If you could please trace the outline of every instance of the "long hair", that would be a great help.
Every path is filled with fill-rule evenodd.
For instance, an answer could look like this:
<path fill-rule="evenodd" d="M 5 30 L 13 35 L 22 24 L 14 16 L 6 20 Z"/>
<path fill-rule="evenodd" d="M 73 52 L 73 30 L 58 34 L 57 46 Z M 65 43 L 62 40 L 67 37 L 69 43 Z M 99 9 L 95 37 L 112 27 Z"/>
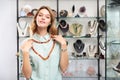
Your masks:
<path fill-rule="evenodd" d="M 53 12 L 50 7 L 46 6 L 41 6 L 43 7 L 40 7 L 36 13 L 36 14 L 33 19 L 32 23 L 30 27 L 30 34 L 32 35 L 37 31 L 37 27 L 36 18 L 38 14 L 41 9 L 45 9 L 49 11 L 48 12 L 50 13 L 51 20 L 51 24 L 47 27 L 47 32 L 53 35 L 57 35 L 58 31 L 57 33 L 57 28 L 55 26 L 55 14 L 54 16 Z"/>

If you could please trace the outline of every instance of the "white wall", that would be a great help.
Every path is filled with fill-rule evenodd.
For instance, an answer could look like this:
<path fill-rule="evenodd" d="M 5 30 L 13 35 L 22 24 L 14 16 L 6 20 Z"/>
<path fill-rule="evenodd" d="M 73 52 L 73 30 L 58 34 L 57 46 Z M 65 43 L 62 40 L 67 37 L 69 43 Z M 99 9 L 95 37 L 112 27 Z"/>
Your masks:
<path fill-rule="evenodd" d="M 0 3 L 0 80 L 17 80 L 17 68 L 16 55 L 15 57 L 17 49 L 17 44 L 16 39 L 17 41 L 16 32 L 16 0 L 1 0 Z"/>

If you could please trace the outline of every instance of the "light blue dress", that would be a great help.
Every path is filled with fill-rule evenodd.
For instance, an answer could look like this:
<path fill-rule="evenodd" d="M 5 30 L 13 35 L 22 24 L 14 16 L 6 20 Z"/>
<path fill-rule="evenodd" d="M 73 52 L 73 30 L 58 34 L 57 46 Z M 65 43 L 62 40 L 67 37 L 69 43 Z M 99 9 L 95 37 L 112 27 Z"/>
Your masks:
<path fill-rule="evenodd" d="M 53 50 L 50 56 L 47 60 L 43 60 L 41 57 L 36 54 L 35 53 L 31 48 L 30 51 L 30 58 L 32 69 L 32 74 L 30 79 L 28 80 L 62 80 L 62 77 L 59 65 L 60 57 L 60 45 L 56 42 Z M 48 43 L 42 43 L 44 44 L 35 43 L 34 41 L 33 45 L 34 49 L 41 55 L 44 57 L 48 56 L 48 55 L 53 43 L 53 42 L 52 38 Z M 43 41 L 48 41 L 46 40 L 50 39 L 50 35 L 48 34 L 47 33 L 44 37 L 42 36 L 37 35 L 39 34 L 34 34 L 33 37 L 35 40 L 45 42 Z M 22 59 L 22 52 L 19 54 L 21 54 L 20 59 Z"/>

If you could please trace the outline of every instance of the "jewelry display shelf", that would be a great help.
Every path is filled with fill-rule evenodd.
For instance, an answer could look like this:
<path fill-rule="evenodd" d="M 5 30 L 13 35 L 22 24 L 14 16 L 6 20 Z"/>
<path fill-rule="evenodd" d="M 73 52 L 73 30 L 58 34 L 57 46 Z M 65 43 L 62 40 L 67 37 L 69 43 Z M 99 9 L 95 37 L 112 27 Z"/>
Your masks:
<path fill-rule="evenodd" d="M 63 77 L 64 80 L 98 80 L 105 80 L 105 49 L 106 49 L 104 44 L 105 40 L 105 35 L 106 31 L 101 31 L 100 28 L 96 27 L 100 24 L 96 23 L 100 21 L 98 20 L 104 20 L 105 22 L 105 16 L 101 16 L 100 11 L 99 11 L 103 4 L 105 5 L 105 0 L 101 0 L 99 3 L 100 0 L 78 0 L 75 2 L 73 4 L 73 0 L 59 0 L 59 11 L 63 10 L 67 10 L 69 14 L 68 15 L 67 17 L 62 17 L 60 14 L 58 20 L 60 22 L 56 23 L 59 25 L 62 19 L 63 20 L 64 20 L 67 26 L 68 23 L 69 25 L 69 30 L 67 31 L 62 30 L 64 29 L 59 28 L 60 27 L 65 27 L 64 25 L 62 26 L 60 25 L 59 27 L 58 25 L 59 33 L 60 34 L 64 36 L 62 37 L 65 37 L 68 43 L 68 48 L 69 58 L 71 61 L 72 62 L 77 62 L 74 66 L 73 64 L 74 68 L 73 66 L 72 68 L 70 63 L 68 70 L 69 69 Z M 84 60 L 93 61 L 91 62 L 96 62 L 97 67 L 96 72 L 97 70 L 97 75 L 93 77 L 91 76 L 87 76 L 87 73 L 86 75 L 84 70 L 83 72 L 81 68 L 81 71 L 78 70 L 78 72 L 73 71 L 73 73 L 68 71 L 76 69 L 77 66 L 78 68 L 77 63 L 78 63 L 79 66 L 79 62 L 83 62 L 84 63 L 82 64 L 87 66 L 88 63 L 83 61 L 86 61 Z M 78 40 L 81 40 L 84 44 L 84 48 L 82 52 L 80 52 L 80 53 L 76 51 L 73 44 Z M 97 52 L 101 54 L 101 53 L 104 53 L 104 55 L 102 54 L 102 56 L 98 55 L 96 56 L 98 57 L 91 56 L 90 58 L 89 50 L 89 46 L 91 46 L 91 50 L 95 49 L 94 48 L 93 45 L 96 45 L 96 47 L 98 50 Z M 79 8 L 84 9 L 86 8 L 86 12 L 85 15 L 82 14 L 77 10 L 81 9 Z M 70 4 L 63 9 L 61 6 L 64 6 L 64 4 Z M 76 24 L 76 25 L 72 31 L 71 28 L 71 27 L 75 26 L 72 24 Z M 99 42 L 103 45 L 99 46 L 103 48 L 101 50 L 98 45 L 100 45 Z M 78 30 L 81 29 L 81 31 L 75 32 L 73 32 Z M 90 7 L 92 9 L 90 13 L 89 12 L 90 8 L 89 10 Z M 95 4 L 93 5 L 87 4 L 89 3 Z M 78 2 L 77 1 L 80 1 L 81 3 L 81 4 Z M 92 30 L 91 34 L 90 31 L 92 28 Z M 96 34 L 92 33 L 93 32 L 96 32 L 94 33 Z M 71 10 L 69 9 L 70 7 L 71 9 Z M 96 14 L 93 13 L 95 12 Z M 91 22 L 90 24 L 88 23 Z M 92 27 L 87 27 L 90 26 Z M 81 27 L 82 25 L 82 29 Z M 94 29 L 93 27 L 94 25 Z M 102 38 L 101 36 L 102 34 Z M 95 55 L 94 53 L 93 55 Z M 75 74 L 76 72 L 76 76 Z M 94 73 L 94 70 L 93 71 Z M 84 74 L 81 74 L 82 73 Z"/>

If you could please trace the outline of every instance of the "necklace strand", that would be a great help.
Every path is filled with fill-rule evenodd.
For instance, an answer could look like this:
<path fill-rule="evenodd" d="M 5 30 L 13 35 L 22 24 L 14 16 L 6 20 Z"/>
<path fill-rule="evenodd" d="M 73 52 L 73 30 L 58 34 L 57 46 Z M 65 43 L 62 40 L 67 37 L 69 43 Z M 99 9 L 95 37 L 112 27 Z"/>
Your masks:
<path fill-rule="evenodd" d="M 49 39 L 48 40 L 43 42 L 37 41 L 33 39 L 31 39 L 35 42 L 40 44 L 47 43 L 51 40 L 51 38 Z"/>
<path fill-rule="evenodd" d="M 89 52 L 94 52 L 95 51 L 95 47 L 97 46 L 94 45 L 89 45 Z"/>
<path fill-rule="evenodd" d="M 97 25 L 97 23 L 98 22 L 94 21 L 92 26 L 91 27 L 91 22 L 88 23 L 89 29 L 90 34 L 91 34 L 95 33 Z"/>
<path fill-rule="evenodd" d="M 99 42 L 100 46 L 101 49 L 105 50 L 105 46 L 103 45 L 101 41 Z"/>
<path fill-rule="evenodd" d="M 94 45 L 89 45 L 88 50 L 89 57 L 94 57 L 95 53 L 96 49 L 95 51 L 96 46 Z"/>
<path fill-rule="evenodd" d="M 67 24 L 66 22 L 65 26 L 63 26 L 60 24 L 59 24 L 61 28 L 67 28 Z"/>
<path fill-rule="evenodd" d="M 36 54 L 41 58 L 41 59 L 46 60 L 50 57 L 51 53 L 53 50 L 55 45 L 55 41 L 54 40 L 51 50 L 50 49 L 49 53 L 47 57 L 44 57 L 41 55 L 32 47 L 32 49 L 35 53 Z"/>
<path fill-rule="evenodd" d="M 50 35 L 50 40 L 49 38 L 48 40 L 43 42 L 35 40 L 36 39 L 32 39 L 33 41 L 40 44 L 47 43 L 51 40 L 51 37 L 54 35 Z"/>

